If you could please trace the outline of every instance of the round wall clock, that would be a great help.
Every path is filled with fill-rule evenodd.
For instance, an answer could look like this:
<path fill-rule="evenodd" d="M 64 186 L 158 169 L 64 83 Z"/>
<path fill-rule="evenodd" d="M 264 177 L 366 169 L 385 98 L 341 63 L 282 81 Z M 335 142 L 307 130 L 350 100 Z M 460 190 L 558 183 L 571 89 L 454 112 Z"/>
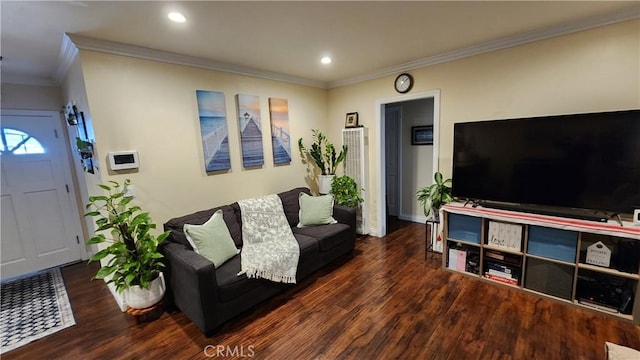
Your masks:
<path fill-rule="evenodd" d="M 402 73 L 396 77 L 394 84 L 395 88 L 396 91 L 400 93 L 406 93 L 410 91 L 413 85 L 413 78 L 410 74 L 406 73 Z"/>

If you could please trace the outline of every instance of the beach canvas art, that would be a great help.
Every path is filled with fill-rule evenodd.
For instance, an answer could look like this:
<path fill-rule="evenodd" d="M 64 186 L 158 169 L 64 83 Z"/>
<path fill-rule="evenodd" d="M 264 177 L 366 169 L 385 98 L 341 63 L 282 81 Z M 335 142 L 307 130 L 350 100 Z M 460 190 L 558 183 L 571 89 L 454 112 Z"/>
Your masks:
<path fill-rule="evenodd" d="M 263 166 L 264 162 L 263 145 L 260 112 L 260 106 L 258 96 L 239 94 L 236 97 L 237 103 L 239 126 L 242 154 L 243 166 L 246 168 Z"/>
<path fill-rule="evenodd" d="M 220 171 L 231 169 L 231 165 L 229 152 L 228 133 L 225 100 L 224 93 L 220 92 L 200 90 L 196 90 L 201 134 L 204 157 L 205 168 L 207 172 Z"/>
<path fill-rule="evenodd" d="M 289 127 L 288 108 L 288 103 L 287 99 L 273 98 L 269 98 L 269 106 L 271 126 L 272 144 L 274 164 L 287 164 L 291 162 L 291 140 Z"/>

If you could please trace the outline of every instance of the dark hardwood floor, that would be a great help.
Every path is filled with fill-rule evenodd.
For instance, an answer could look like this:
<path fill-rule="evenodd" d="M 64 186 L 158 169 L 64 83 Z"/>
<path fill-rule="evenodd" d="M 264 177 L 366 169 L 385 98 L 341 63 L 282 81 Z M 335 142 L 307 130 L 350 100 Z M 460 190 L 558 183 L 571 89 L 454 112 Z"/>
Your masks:
<path fill-rule="evenodd" d="M 180 312 L 164 313 L 157 321 L 136 325 L 133 318 L 120 311 L 103 282 L 89 280 L 96 270 L 96 265 L 77 264 L 64 268 L 63 273 L 76 319 L 77 325 L 3 355 L 3 359 L 189 359 L 251 357 L 260 359 L 604 359 L 604 342 L 608 341 L 640 349 L 640 328 L 625 322 L 519 291 L 442 270 L 439 256 L 424 260 L 424 224 L 410 223 L 384 238 L 360 237 L 353 258 L 315 275 L 296 288 L 269 301 L 228 323 L 213 337 L 207 338 Z"/>

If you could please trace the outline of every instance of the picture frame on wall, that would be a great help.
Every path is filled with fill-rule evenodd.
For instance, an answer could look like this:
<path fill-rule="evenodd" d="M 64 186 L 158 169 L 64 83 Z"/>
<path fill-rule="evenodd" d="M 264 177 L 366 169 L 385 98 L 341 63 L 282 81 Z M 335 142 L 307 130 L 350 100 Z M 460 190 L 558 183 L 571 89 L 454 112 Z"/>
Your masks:
<path fill-rule="evenodd" d="M 412 141 L 412 145 L 433 145 L 433 125 L 426 125 L 424 126 L 415 126 L 411 127 Z"/>
<path fill-rule="evenodd" d="M 358 127 L 358 113 L 356 112 L 351 112 L 346 114 L 345 127 L 346 128 L 351 128 Z"/>

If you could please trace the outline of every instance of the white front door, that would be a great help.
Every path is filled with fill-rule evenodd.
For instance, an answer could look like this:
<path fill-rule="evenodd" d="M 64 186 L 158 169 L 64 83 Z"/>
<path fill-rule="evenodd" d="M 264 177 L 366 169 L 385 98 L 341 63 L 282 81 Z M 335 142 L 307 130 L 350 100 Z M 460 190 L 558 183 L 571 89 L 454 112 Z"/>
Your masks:
<path fill-rule="evenodd" d="M 60 114 L 52 111 L 3 111 L 1 120 L 2 136 L 0 160 L 1 164 L 1 278 L 6 278 L 75 261 L 81 259 L 81 241 L 82 235 L 79 214 L 72 191 L 71 173 L 68 161 L 69 157 L 60 122 Z"/>

